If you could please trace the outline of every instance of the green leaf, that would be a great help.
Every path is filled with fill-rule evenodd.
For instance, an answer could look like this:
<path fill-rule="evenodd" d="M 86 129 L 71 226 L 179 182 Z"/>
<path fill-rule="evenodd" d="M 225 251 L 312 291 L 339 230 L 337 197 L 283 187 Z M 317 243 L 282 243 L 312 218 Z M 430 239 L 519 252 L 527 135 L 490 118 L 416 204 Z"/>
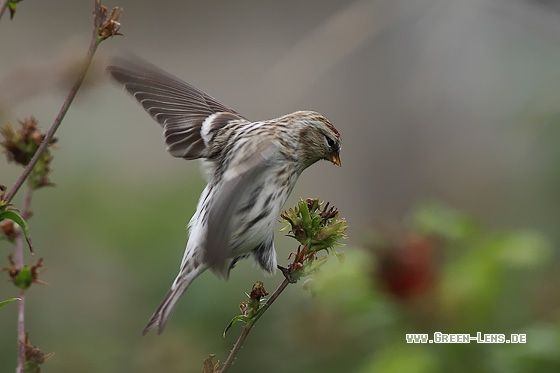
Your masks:
<path fill-rule="evenodd" d="M 502 262 L 513 267 L 533 269 L 538 268 L 549 261 L 552 257 L 553 252 L 552 243 L 544 236 L 538 232 L 529 230 L 524 230 L 506 234 L 501 237 L 496 238 L 497 256 Z"/>
<path fill-rule="evenodd" d="M 11 220 L 22 228 L 23 233 L 32 254 L 34 253 L 34 250 L 31 241 L 30 233 L 29 228 L 27 223 L 16 211 L 10 210 L 0 211 L 0 221 L 7 219 Z"/>
<path fill-rule="evenodd" d="M 477 231 L 477 223 L 466 215 L 458 211 L 444 205 L 435 203 L 422 203 L 415 208 L 409 217 L 413 227 L 420 233 L 430 235 L 434 234 L 448 239 L 455 240 L 465 239 L 474 235 Z"/>
<path fill-rule="evenodd" d="M 311 224 L 311 216 L 307 205 L 304 201 L 300 199 L 298 206 L 300 211 L 302 222 L 304 227 L 308 228 Z"/>
<path fill-rule="evenodd" d="M 19 298 L 12 298 L 4 301 L 0 301 L 0 307 L 1 307 L 7 304 L 17 301 L 22 300 Z"/>
<path fill-rule="evenodd" d="M 360 373 L 380 373 L 399 372 L 422 373 L 429 372 L 433 373 L 442 371 L 439 365 L 438 358 L 428 346 L 422 345 L 409 345 L 402 343 L 396 343 L 383 348 L 371 355 L 370 362 L 357 371 Z"/>
<path fill-rule="evenodd" d="M 227 332 L 236 322 L 240 321 L 246 323 L 246 324 L 250 322 L 252 318 L 248 316 L 242 315 L 238 315 L 233 318 L 226 328 L 223 333 L 223 337 L 225 338 Z"/>
<path fill-rule="evenodd" d="M 17 8 L 17 3 L 21 1 L 22 0 L 10 0 L 7 5 L 10 11 L 10 19 L 12 20 L 16 12 Z"/>

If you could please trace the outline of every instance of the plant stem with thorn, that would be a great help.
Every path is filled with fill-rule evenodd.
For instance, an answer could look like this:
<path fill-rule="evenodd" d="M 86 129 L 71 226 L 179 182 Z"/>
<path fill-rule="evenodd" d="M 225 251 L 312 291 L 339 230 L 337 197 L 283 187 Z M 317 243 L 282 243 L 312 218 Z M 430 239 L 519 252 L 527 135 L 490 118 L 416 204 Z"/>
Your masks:
<path fill-rule="evenodd" d="M 295 283 L 301 278 L 317 272 L 326 261 L 326 257 L 319 258 L 316 254 L 322 251 L 335 255 L 340 261 L 343 257 L 342 253 L 338 253 L 334 248 L 335 245 L 341 245 L 338 240 L 347 238 L 345 232 L 347 225 L 345 219 L 338 219 L 338 212 L 336 208 L 330 207 L 328 203 L 322 208 L 322 203 L 317 199 L 307 199 L 306 201 L 300 200 L 297 206 L 286 211 L 281 214 L 282 219 L 289 224 L 286 228 L 290 228 L 290 235 L 300 242 L 298 249 L 294 256 L 293 262 L 289 264 L 288 268 L 278 267 L 283 273 L 285 278 L 271 296 L 265 302 L 261 298 L 267 294 L 261 282 L 257 282 L 253 287 L 247 303 L 243 302 L 240 307 L 242 314 L 234 318 L 225 330 L 224 335 L 231 326 L 238 321 L 244 322 L 245 324 L 238 338 L 220 370 L 214 370 L 219 365 L 206 364 L 213 358 L 212 354 L 205 362 L 203 373 L 224 373 L 228 370 L 252 328 L 290 283 Z"/>

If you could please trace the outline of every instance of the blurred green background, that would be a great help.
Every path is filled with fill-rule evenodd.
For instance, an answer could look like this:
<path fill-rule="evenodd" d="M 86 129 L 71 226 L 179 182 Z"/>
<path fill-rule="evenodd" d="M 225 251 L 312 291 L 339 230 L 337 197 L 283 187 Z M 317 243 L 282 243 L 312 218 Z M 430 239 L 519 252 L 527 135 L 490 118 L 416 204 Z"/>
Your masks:
<path fill-rule="evenodd" d="M 108 56 L 127 49 L 202 89 L 251 119 L 267 119 L 300 109 L 316 110 L 326 115 L 343 135 L 342 169 L 321 161 L 305 172 L 285 207 L 293 206 L 300 197 L 320 197 L 337 206 L 350 225 L 344 266 L 332 261 L 316 283 L 318 295 L 314 298 L 298 284 L 290 287 L 256 325 L 230 372 L 447 372 L 557 372 L 560 368 L 560 283 L 558 245 L 560 241 L 560 4 L 543 0 L 461 0 L 265 1 L 161 2 L 132 0 L 104 4 L 123 7 L 121 36 L 102 43 L 89 76 L 60 129 L 51 179 L 57 185 L 34 193 L 30 224 L 37 253 L 27 264 L 43 256 L 47 269 L 40 277 L 51 286 L 32 286 L 27 297 L 27 325 L 32 343 L 55 355 L 43 367 L 43 372 L 198 372 L 210 352 L 223 362 L 241 327 L 235 325 L 224 339 L 221 334 L 254 282 L 264 277 L 248 260 L 238 264 L 227 284 L 207 272 L 197 279 L 183 298 L 164 334 L 140 337 L 141 330 L 175 277 L 187 238 L 186 227 L 204 185 L 196 163 L 172 158 L 166 153 L 160 129 L 128 95 L 107 80 L 103 70 Z M 91 36 L 93 1 L 20 2 L 13 22 L 5 14 L 0 23 L 0 118 L 2 124 L 34 115 L 45 130 L 52 123 Z M 527 344 L 406 344 L 405 333 L 527 333 Z M 16 365 L 16 304 L 0 308 L 0 372 L 12 372 Z M 22 170 L 0 160 L 0 183 L 10 187 Z M 281 264 L 295 247 L 295 241 L 277 233 L 276 244 Z M 4 273 L 0 301 L 18 294 Z M 0 267 L 7 266 L 12 244 L 0 240 Z M 269 293 L 282 281 L 280 275 L 263 279 Z"/>

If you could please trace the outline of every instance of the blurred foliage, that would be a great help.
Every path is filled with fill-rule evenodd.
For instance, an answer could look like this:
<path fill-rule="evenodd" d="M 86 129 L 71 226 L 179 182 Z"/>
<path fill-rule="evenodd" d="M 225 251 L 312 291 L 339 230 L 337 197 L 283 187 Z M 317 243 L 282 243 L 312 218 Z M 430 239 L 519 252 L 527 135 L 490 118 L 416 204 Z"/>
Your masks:
<path fill-rule="evenodd" d="M 328 309 L 324 325 L 336 325 L 327 337 L 338 356 L 346 356 L 351 371 L 368 372 L 508 372 L 557 371 L 560 366 L 560 329 L 558 308 L 538 301 L 542 285 L 555 270 L 549 266 L 552 259 L 551 243 L 538 232 L 529 230 L 494 232 L 487 231 L 482 224 L 459 212 L 438 204 L 420 204 L 407 219 L 408 231 L 405 238 L 388 243 L 380 239 L 370 249 L 370 254 L 348 250 L 346 264 L 336 271 L 325 271 L 316 284 L 319 304 L 311 307 L 317 310 Z M 405 333 L 426 333 L 433 339 L 433 332 L 475 334 L 504 333 L 508 338 L 511 333 L 527 333 L 527 344 L 405 344 Z M 415 282 L 401 281 L 405 273 L 413 273 Z M 329 363 L 336 364 L 334 358 Z"/>
<path fill-rule="evenodd" d="M 422 203 L 410 213 L 400 234 L 376 234 L 364 250 L 347 246 L 343 265 L 333 260 L 322 267 L 313 284 L 314 299 L 298 285 L 290 287 L 254 328 L 231 371 L 254 371 L 254 366 L 266 366 L 268 372 L 303 371 L 340 372 L 458 371 L 503 372 L 556 371 L 560 366 L 557 352 L 560 345 L 558 274 L 551 266 L 553 257 L 551 243 L 535 230 L 495 230 L 461 212 L 438 204 Z M 29 322 L 39 345 L 57 353 L 41 370 L 65 372 L 86 361 L 88 366 L 83 372 L 161 371 L 176 372 L 198 372 L 202 361 L 212 352 L 225 357 L 237 336 L 232 334 L 222 340 L 223 325 L 236 314 L 240 294 L 262 274 L 247 261 L 240 262 L 228 284 L 208 274 L 201 276 L 186 294 L 166 333 L 157 337 L 140 338 L 141 328 L 173 277 L 188 233 L 180 234 L 202 186 L 201 181 L 186 183 L 180 180 L 161 184 L 155 180 L 139 188 L 133 184 L 113 192 L 110 186 L 92 182 L 86 177 L 78 177 L 79 183 L 61 183 L 58 188 L 65 194 L 55 216 L 41 213 L 49 210 L 49 198 L 36 197 L 35 232 L 47 248 L 55 242 L 64 242 L 63 246 L 49 252 L 49 270 L 44 277 L 52 286 L 29 297 Z M 406 344 L 405 333 L 527 333 L 527 344 Z M 15 312 L 4 307 L 0 325 L 6 332 L 0 340 L 0 361 L 15 362 Z M 291 239 L 287 243 L 277 236 L 280 264 L 294 248 Z M 278 274 L 274 279 L 265 279 L 268 288 L 283 278 Z M 9 298 L 11 293 L 0 286 L 0 299 Z M 166 211 L 165 219 L 154 219 L 155 211 Z M 100 194 L 112 197 L 100 200 L 92 197 Z M 72 213 L 71 222 L 64 217 Z"/>

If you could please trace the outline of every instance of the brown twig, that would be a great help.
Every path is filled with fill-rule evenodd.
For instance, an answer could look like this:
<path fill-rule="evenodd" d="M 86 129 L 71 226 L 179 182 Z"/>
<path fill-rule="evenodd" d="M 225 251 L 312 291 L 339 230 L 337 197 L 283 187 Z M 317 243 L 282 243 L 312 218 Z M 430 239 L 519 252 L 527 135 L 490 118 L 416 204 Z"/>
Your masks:
<path fill-rule="evenodd" d="M 18 331 L 18 356 L 17 373 L 24 373 L 25 353 L 25 298 L 25 290 L 20 290 L 19 296 L 20 300 L 18 303 Z M 21 242 L 21 236 L 17 239 Z M 23 330 L 23 338 L 21 336 Z M 23 244 L 20 245 L 23 246 Z"/>
<path fill-rule="evenodd" d="M 25 362 L 25 342 L 24 344 L 25 336 L 25 291 L 20 289 L 18 297 L 21 299 L 18 303 L 17 333 L 18 347 L 18 354 L 17 373 L 24 373 L 23 367 Z M 23 238 L 21 232 L 16 239 L 15 245 L 16 257 L 20 255 L 17 253 L 23 253 Z M 20 269 L 23 265 L 21 261 L 17 264 Z"/>
<path fill-rule="evenodd" d="M 260 309 L 253 319 L 245 325 L 240 335 L 235 343 L 226 360 L 222 368 L 218 373 L 225 373 L 229 368 L 233 362 L 244 341 L 252 328 L 257 321 L 272 304 L 276 299 L 284 290 L 288 285 L 290 283 L 286 277 L 283 281 Z"/>
<path fill-rule="evenodd" d="M 8 6 L 8 4 L 9 0 L 1 0 L 0 5 L 0 19 L 1 19 L 5 11 Z"/>
<path fill-rule="evenodd" d="M 17 323 L 18 349 L 18 363 L 16 373 L 24 373 L 23 367 L 26 359 L 25 358 L 25 290 L 21 289 L 18 296 L 21 299 L 18 304 L 18 319 Z M 24 266 L 23 253 L 23 233 L 21 231 L 16 239 L 15 246 L 15 264 L 16 268 L 20 269 Z M 26 189 L 21 212 L 23 219 L 27 219 L 29 215 L 32 196 L 32 189 L 28 182 Z"/>
<path fill-rule="evenodd" d="M 25 291 L 21 289 L 18 296 L 20 299 L 18 306 L 18 319 L 17 323 L 18 347 L 18 363 L 16 373 L 22 373 L 25 360 Z M 23 255 L 23 235 L 21 231 L 16 238 L 15 247 L 15 267 L 20 269 L 24 266 Z M 29 215 L 30 203 L 31 205 L 32 190 L 28 183 L 21 212 L 24 219 Z"/>
<path fill-rule="evenodd" d="M 99 31 L 103 22 L 102 7 L 99 0 L 94 0 L 94 28 L 89 48 L 85 59 L 83 68 L 75 82 L 70 89 L 57 116 L 54 121 L 31 160 L 5 198 L 4 204 L 8 204 L 13 198 L 28 177 L 44 151 L 50 143 L 61 123 L 78 91 L 86 75 L 98 46 L 102 40 L 99 36 Z M 17 329 L 18 333 L 18 356 L 17 373 L 23 373 L 26 359 L 25 310 L 25 290 L 20 290 L 19 297 Z M 24 263 L 23 258 L 23 238 L 21 232 L 16 239 L 15 250 L 15 266 L 20 269 L 23 268 Z M 22 208 L 22 216 L 25 220 L 29 216 L 32 193 L 32 189 L 27 183 L 27 186 Z M 8 1 L 2 0 L 0 7 L 0 19 L 6 7 Z"/>
<path fill-rule="evenodd" d="M 99 29 L 102 25 L 103 20 L 102 13 L 102 7 L 99 0 L 94 0 L 94 30 L 88 51 L 85 58 L 83 68 L 75 82 L 70 89 L 59 112 L 33 157 L 6 196 L 5 203 L 9 203 L 13 198 L 28 177 L 32 170 L 51 141 L 60 125 L 76 95 L 86 75 L 98 46 L 102 40 L 99 36 Z"/>

